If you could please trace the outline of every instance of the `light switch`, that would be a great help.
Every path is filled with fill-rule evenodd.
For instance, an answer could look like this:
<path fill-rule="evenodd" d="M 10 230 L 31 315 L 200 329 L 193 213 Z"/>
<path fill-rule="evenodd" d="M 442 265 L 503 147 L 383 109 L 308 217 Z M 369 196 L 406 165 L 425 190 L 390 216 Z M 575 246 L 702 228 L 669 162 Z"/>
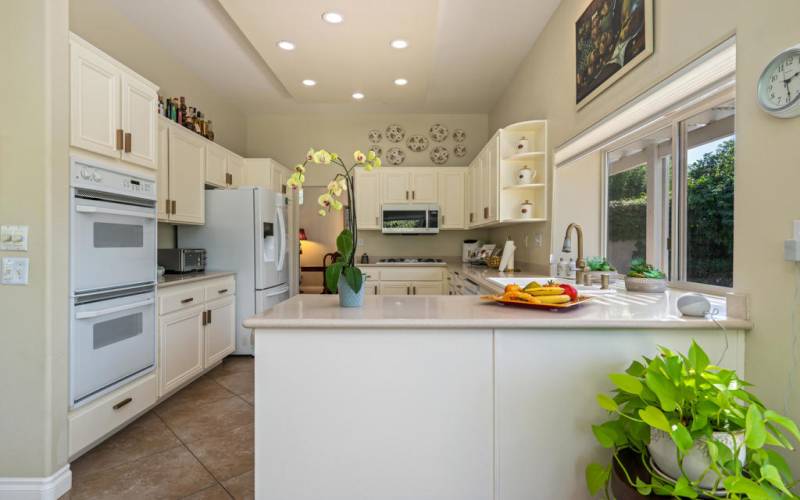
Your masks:
<path fill-rule="evenodd" d="M 2 260 L 2 277 L 0 283 L 8 285 L 28 285 L 29 263 L 29 259 L 26 257 L 4 257 Z"/>
<path fill-rule="evenodd" d="M 28 251 L 28 226 L 8 225 L 2 225 L 0 228 L 0 250 L 11 251 Z"/>

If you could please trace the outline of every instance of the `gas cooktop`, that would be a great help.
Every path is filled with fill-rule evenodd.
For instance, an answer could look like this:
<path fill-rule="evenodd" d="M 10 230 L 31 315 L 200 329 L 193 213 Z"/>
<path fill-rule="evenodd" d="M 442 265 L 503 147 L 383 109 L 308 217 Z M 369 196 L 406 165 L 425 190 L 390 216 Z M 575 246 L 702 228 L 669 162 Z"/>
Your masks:
<path fill-rule="evenodd" d="M 385 264 L 389 264 L 396 263 L 403 264 L 426 263 L 444 263 L 443 259 L 435 258 L 385 258 L 383 259 L 379 259 L 377 263 Z"/>

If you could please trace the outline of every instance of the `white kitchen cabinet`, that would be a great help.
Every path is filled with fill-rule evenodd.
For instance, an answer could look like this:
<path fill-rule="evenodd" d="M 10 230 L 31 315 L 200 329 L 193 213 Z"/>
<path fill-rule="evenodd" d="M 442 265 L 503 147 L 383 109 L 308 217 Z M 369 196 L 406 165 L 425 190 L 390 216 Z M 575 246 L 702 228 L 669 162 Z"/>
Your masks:
<path fill-rule="evenodd" d="M 440 207 L 440 229 L 465 229 L 465 217 L 466 209 L 465 205 L 466 181 L 465 183 L 466 170 L 461 168 L 452 168 L 442 169 L 438 172 L 438 200 Z"/>
<path fill-rule="evenodd" d="M 415 281 L 411 283 L 412 288 L 411 289 L 412 295 L 439 295 L 446 294 L 444 291 L 444 285 L 442 281 L 435 281 L 431 282 L 425 281 Z"/>
<path fill-rule="evenodd" d="M 381 281 L 379 288 L 380 295 L 411 295 L 411 282 L 395 281 Z"/>
<path fill-rule="evenodd" d="M 71 146 L 116 159 L 122 160 L 149 168 L 156 168 L 157 142 L 157 97 L 158 87 L 151 83 L 76 35 L 70 33 L 70 142 Z"/>
<path fill-rule="evenodd" d="M 272 168 L 273 191 L 277 193 L 287 193 L 287 188 L 286 184 L 288 180 L 289 174 L 289 170 L 284 166 L 273 161 Z"/>
<path fill-rule="evenodd" d="M 411 176 L 408 171 L 394 167 L 386 167 L 386 169 L 380 172 L 380 176 L 382 187 L 382 194 L 381 199 L 382 203 L 403 203 L 411 201 Z"/>
<path fill-rule="evenodd" d="M 356 212 L 359 229 L 381 229 L 380 193 L 380 181 L 381 174 L 377 169 L 367 173 L 363 168 L 357 168 L 354 181 L 356 196 Z"/>
<path fill-rule="evenodd" d="M 499 138 L 499 133 L 493 136 L 481 152 L 483 172 L 481 179 L 483 191 L 482 197 L 483 205 L 483 223 L 489 223 L 498 221 L 498 186 L 499 164 L 498 156 Z"/>
<path fill-rule="evenodd" d="M 411 178 L 411 201 L 421 203 L 436 203 L 438 198 L 438 171 L 441 169 L 435 168 L 421 168 L 411 170 L 410 174 Z"/>
<path fill-rule="evenodd" d="M 382 192 L 382 203 L 403 203 L 407 202 L 428 203 L 436 203 L 438 198 L 437 179 L 438 168 L 434 167 L 399 168 L 395 167 L 386 167 L 381 173 L 383 187 Z"/>
<path fill-rule="evenodd" d="M 165 120 L 159 119 L 157 126 L 158 130 L 157 137 L 158 144 L 157 161 L 157 217 L 159 221 L 168 221 L 171 208 L 169 198 L 169 128 Z"/>
<path fill-rule="evenodd" d="M 205 184 L 211 185 L 217 187 L 223 188 L 227 186 L 228 162 L 228 151 L 222 147 L 209 142 L 205 146 Z"/>
<path fill-rule="evenodd" d="M 204 367 L 204 317 L 205 311 L 202 305 L 160 316 L 159 321 L 159 395 L 162 396 L 179 387 L 202 371 Z"/>
<path fill-rule="evenodd" d="M 205 172 L 205 145 L 202 137 L 177 125 L 170 125 L 169 129 L 168 166 L 169 213 L 168 218 L 169 222 L 203 224 L 205 220 L 204 208 L 205 196 L 204 192 Z"/>
<path fill-rule="evenodd" d="M 226 356 L 235 350 L 236 314 L 235 298 L 231 295 L 223 298 L 214 300 L 206 303 L 206 324 L 204 330 L 205 341 L 204 368 L 207 368 L 222 360 Z"/>
<path fill-rule="evenodd" d="M 232 188 L 234 188 L 245 185 L 244 180 L 244 173 L 245 167 L 244 158 L 232 152 L 228 152 L 227 165 L 228 180 L 227 185 Z"/>

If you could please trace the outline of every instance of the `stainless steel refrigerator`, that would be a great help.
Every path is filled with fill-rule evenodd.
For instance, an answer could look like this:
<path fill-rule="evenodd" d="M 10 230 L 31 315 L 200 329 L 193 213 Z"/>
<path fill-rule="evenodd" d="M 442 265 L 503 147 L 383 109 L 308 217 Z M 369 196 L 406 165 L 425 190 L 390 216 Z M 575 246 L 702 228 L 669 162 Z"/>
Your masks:
<path fill-rule="evenodd" d="M 242 322 L 249 317 L 267 310 L 290 297 L 290 271 L 293 260 L 291 254 L 293 236 L 289 218 L 289 201 L 285 195 L 257 187 L 244 187 L 235 189 L 205 191 L 205 224 L 201 226 L 178 226 L 177 247 L 207 249 L 207 271 L 236 271 L 237 330 L 235 354 L 253 354 L 252 332 L 242 326 Z"/>

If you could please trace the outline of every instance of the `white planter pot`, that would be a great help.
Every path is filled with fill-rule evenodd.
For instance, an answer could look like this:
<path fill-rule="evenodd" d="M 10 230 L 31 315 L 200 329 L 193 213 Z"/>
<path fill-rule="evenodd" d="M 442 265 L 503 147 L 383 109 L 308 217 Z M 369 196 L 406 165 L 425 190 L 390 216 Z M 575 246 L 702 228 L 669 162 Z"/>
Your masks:
<path fill-rule="evenodd" d="M 656 293 L 663 293 L 666 289 L 666 281 L 663 279 L 638 278 L 626 276 L 625 279 L 626 290 L 633 292 Z"/>
<path fill-rule="evenodd" d="M 677 447 L 669 435 L 663 431 L 651 428 L 651 439 L 648 445 L 648 450 L 652 458 L 653 463 L 658 469 L 662 473 L 673 479 L 677 480 L 681 475 L 681 469 L 678 463 L 677 454 Z M 694 446 L 689 451 L 683 459 L 683 470 L 690 481 L 697 481 L 710 464 L 710 458 L 705 443 L 695 442 Z M 737 445 L 740 449 L 738 456 L 740 463 L 744 464 L 746 457 L 746 448 L 743 443 L 745 436 L 743 430 L 735 433 L 713 432 L 714 439 L 724 444 L 733 451 Z M 698 485 L 704 489 L 712 489 L 719 476 L 713 471 L 709 471 Z M 721 481 L 717 488 L 722 488 Z"/>

